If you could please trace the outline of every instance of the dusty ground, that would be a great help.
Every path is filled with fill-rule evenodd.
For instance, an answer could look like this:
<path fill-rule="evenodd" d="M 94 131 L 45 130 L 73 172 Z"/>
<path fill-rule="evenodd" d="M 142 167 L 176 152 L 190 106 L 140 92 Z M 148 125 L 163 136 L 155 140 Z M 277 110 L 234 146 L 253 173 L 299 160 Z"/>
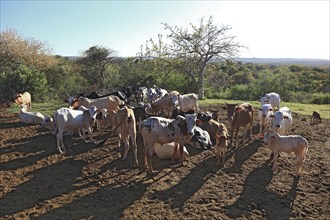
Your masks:
<path fill-rule="evenodd" d="M 45 129 L 38 126 L 26 126 L 19 121 L 18 114 L 10 114 L 1 109 L 0 120 L 0 219 L 128 219 L 299 219 L 330 219 L 330 174 L 329 161 L 330 155 L 329 128 L 330 120 L 323 120 L 321 124 L 310 126 L 309 117 L 293 114 L 294 124 L 290 133 L 303 135 L 310 143 L 309 153 L 305 162 L 303 176 L 299 179 L 294 178 L 295 166 L 294 156 L 282 154 L 278 162 L 279 169 L 273 173 L 269 164 L 270 151 L 262 146 L 259 141 L 250 141 L 240 146 L 237 151 L 227 155 L 225 167 L 217 166 L 212 150 L 201 151 L 188 146 L 188 150 L 191 154 L 184 166 L 172 165 L 170 161 L 153 158 L 154 167 L 158 170 L 154 176 L 146 175 L 142 161 L 143 150 L 142 139 L 138 136 L 139 169 L 132 169 L 132 151 L 127 161 L 120 160 L 121 153 L 117 148 L 117 139 L 113 136 L 108 139 L 104 145 L 100 146 L 90 143 L 86 143 L 76 135 L 64 137 L 68 151 L 63 155 L 56 153 L 56 138 Z M 95 132 L 96 139 L 101 140 L 107 136 Z M 221 121 L 225 122 L 225 112 L 221 111 Z M 259 130 L 255 121 L 254 134 Z"/>

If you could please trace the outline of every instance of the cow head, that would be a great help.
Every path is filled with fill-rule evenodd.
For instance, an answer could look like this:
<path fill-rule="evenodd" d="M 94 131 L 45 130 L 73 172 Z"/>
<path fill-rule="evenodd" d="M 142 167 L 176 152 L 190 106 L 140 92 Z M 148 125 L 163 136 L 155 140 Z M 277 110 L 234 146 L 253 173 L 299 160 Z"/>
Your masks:
<path fill-rule="evenodd" d="M 266 146 L 267 147 L 269 146 L 274 139 L 279 137 L 280 136 L 276 133 L 272 132 L 268 133 L 270 132 L 266 132 L 263 136 L 262 145 Z"/>
<path fill-rule="evenodd" d="M 15 93 L 14 95 L 14 99 L 15 101 L 18 105 L 23 104 L 22 95 L 21 93 Z"/>
<path fill-rule="evenodd" d="M 98 109 L 94 106 L 89 107 L 86 111 L 85 109 L 85 112 L 88 112 L 92 121 L 95 121 L 98 113 L 97 110 Z"/>
<path fill-rule="evenodd" d="M 273 109 L 270 104 L 264 104 L 260 109 L 259 107 L 259 111 L 262 112 L 262 116 L 264 117 L 269 116 L 272 114 L 273 110 Z"/>
<path fill-rule="evenodd" d="M 235 110 L 236 106 L 238 106 L 238 102 L 237 104 L 230 104 L 226 103 L 224 104 L 227 106 L 221 108 L 228 110 L 227 111 L 227 120 L 231 121 L 233 118 L 233 117 Z"/>
<path fill-rule="evenodd" d="M 182 133 L 184 135 L 188 135 L 186 136 L 192 137 L 193 135 L 193 129 L 196 124 L 197 117 L 196 114 L 186 114 L 185 117 L 178 115 L 175 120 L 176 122 L 177 120 L 177 125 Z"/>

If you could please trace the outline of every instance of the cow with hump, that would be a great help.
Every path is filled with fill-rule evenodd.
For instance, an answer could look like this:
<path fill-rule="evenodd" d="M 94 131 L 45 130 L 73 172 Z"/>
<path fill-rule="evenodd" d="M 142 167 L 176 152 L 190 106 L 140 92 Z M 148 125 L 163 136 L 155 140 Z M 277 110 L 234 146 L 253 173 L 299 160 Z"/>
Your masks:
<path fill-rule="evenodd" d="M 151 117 L 141 122 L 140 127 L 140 132 L 143 138 L 144 146 L 144 164 L 145 168 L 148 168 L 148 172 L 151 173 L 153 172 L 153 167 L 152 163 L 151 158 L 154 153 L 154 147 L 155 143 L 164 144 L 172 142 L 175 142 L 174 153 L 173 151 L 172 162 L 174 162 L 174 157 L 178 149 L 180 150 L 180 160 L 183 165 L 183 150 L 184 144 L 188 142 L 191 138 L 193 134 L 193 129 L 196 123 L 197 118 L 196 114 L 188 114 L 184 116 L 178 116 L 174 119 L 169 119 L 161 117 Z"/>

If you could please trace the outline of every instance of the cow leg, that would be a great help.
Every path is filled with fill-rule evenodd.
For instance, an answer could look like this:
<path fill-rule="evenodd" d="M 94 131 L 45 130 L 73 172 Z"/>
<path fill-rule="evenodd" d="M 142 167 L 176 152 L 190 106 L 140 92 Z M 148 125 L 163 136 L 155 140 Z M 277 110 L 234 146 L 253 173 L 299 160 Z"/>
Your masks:
<path fill-rule="evenodd" d="M 274 152 L 274 156 L 271 162 L 272 164 L 273 162 L 272 170 L 273 172 L 276 168 L 276 164 L 278 156 L 278 152 Z"/>
<path fill-rule="evenodd" d="M 87 143 L 86 137 L 85 132 L 86 134 L 86 130 L 83 128 L 79 128 L 78 130 L 79 136 L 83 138 L 83 140 Z"/>
<path fill-rule="evenodd" d="M 138 167 L 137 151 L 136 135 L 136 131 L 135 133 L 133 128 L 133 131 L 132 128 L 130 132 L 131 134 L 130 133 L 131 140 L 133 153 L 134 159 L 134 167 Z"/>
<path fill-rule="evenodd" d="M 122 147 L 121 146 L 121 144 L 122 136 L 120 132 L 118 134 L 119 139 L 118 140 L 118 148 Z"/>
<path fill-rule="evenodd" d="M 184 165 L 183 156 L 183 147 L 185 147 L 181 144 L 179 144 L 180 155 L 181 165 Z"/>
<path fill-rule="evenodd" d="M 234 144 L 235 149 L 237 146 L 237 139 L 239 130 L 239 126 L 236 130 L 235 128 L 235 131 Z"/>
<path fill-rule="evenodd" d="M 179 149 L 179 144 L 175 142 L 174 146 L 174 150 L 171 160 L 173 165 L 175 162 L 175 156 L 177 152 L 178 147 Z"/>
<path fill-rule="evenodd" d="M 90 140 L 94 143 L 96 144 L 96 140 L 94 139 L 93 139 L 92 135 L 93 131 L 92 133 L 92 128 L 90 127 L 88 127 L 88 131 L 87 129 L 89 136 Z"/>
<path fill-rule="evenodd" d="M 297 177 L 301 175 L 302 168 L 303 164 L 303 159 L 301 158 L 298 159 L 297 157 L 298 161 L 297 159 L 296 170 L 296 175 Z"/>
<path fill-rule="evenodd" d="M 143 137 L 144 147 L 144 168 L 147 169 L 148 167 L 148 163 L 147 159 L 148 155 L 148 148 L 149 150 L 148 146 L 148 142 L 145 137 L 144 139 Z"/>
<path fill-rule="evenodd" d="M 59 153 L 62 153 L 61 146 L 61 139 L 63 139 L 63 136 L 59 131 L 56 136 L 57 140 L 57 151 L 58 149 Z"/>
<path fill-rule="evenodd" d="M 125 148 L 124 153 L 122 160 L 124 160 L 128 157 L 127 156 L 129 149 L 129 140 L 128 136 L 126 137 L 124 137 L 123 140 Z"/>
<path fill-rule="evenodd" d="M 153 152 L 154 151 L 149 151 L 147 157 L 148 155 L 148 160 L 147 158 L 148 161 L 149 173 L 154 173 L 153 167 L 151 159 Z"/>

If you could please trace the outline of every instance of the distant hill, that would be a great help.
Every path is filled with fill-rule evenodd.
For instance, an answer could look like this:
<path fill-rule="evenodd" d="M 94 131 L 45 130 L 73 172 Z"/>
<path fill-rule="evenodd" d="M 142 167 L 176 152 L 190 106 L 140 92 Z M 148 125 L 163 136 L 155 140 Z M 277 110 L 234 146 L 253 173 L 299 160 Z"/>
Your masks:
<path fill-rule="evenodd" d="M 322 59 L 308 59 L 290 58 L 238 58 L 238 60 L 243 62 L 244 63 L 254 63 L 263 64 L 282 65 L 295 64 L 299 65 L 318 66 L 330 66 L 330 60 Z"/>
<path fill-rule="evenodd" d="M 286 65 L 295 64 L 299 65 L 316 66 L 330 66 L 330 60 L 322 59 L 310 59 L 304 58 L 306 59 L 294 58 L 239 58 L 236 60 L 244 62 L 245 63 L 254 63 L 261 64 L 280 65 Z M 68 59 L 73 60 L 77 60 L 82 57 L 76 56 L 66 56 Z"/>

